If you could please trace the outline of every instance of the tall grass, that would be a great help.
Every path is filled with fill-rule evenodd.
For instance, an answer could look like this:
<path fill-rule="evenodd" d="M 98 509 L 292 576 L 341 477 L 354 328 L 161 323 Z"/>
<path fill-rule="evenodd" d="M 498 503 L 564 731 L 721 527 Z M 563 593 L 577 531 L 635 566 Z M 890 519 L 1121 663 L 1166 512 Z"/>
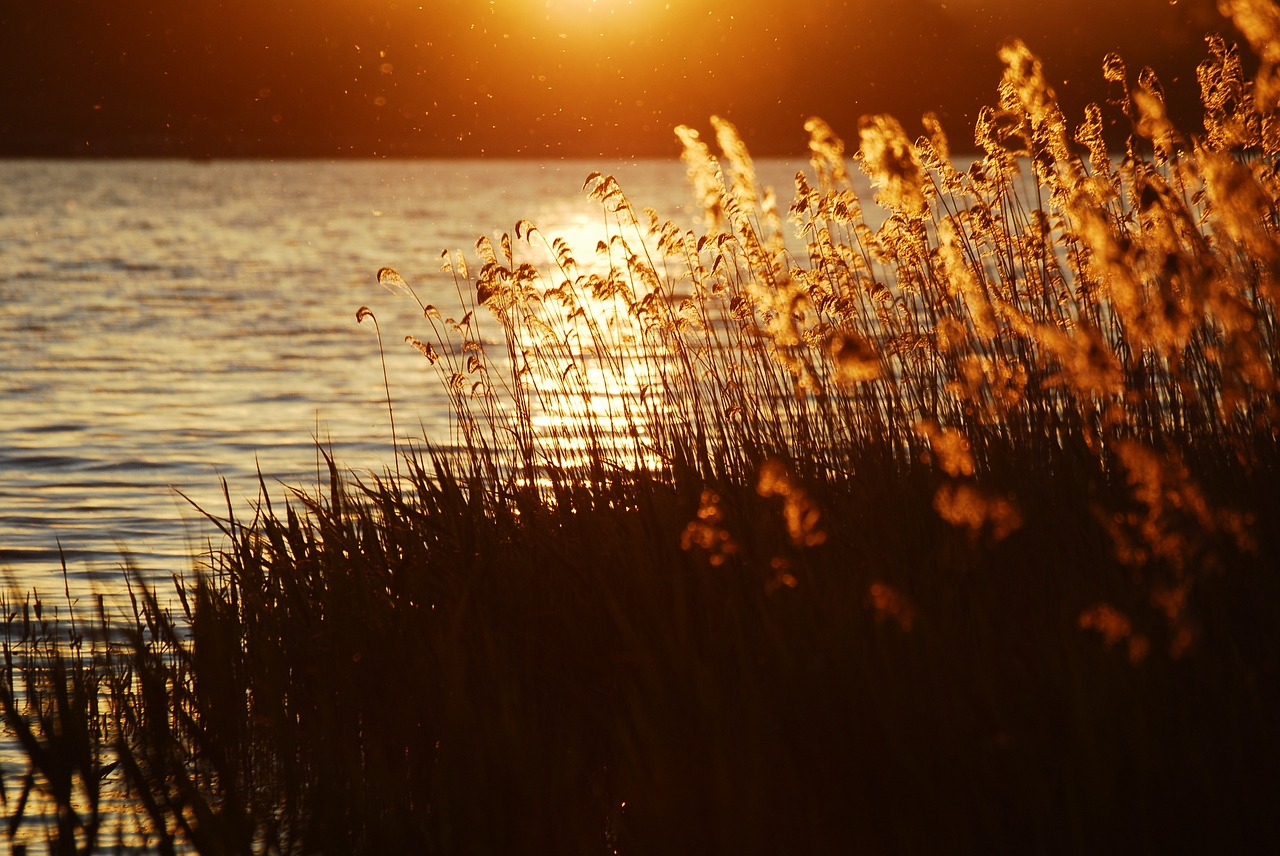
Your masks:
<path fill-rule="evenodd" d="M 694 129 L 678 130 L 705 224 L 694 232 L 635 208 L 611 176 L 587 177 L 609 233 L 589 259 L 524 220 L 510 234 L 442 259 L 460 299 L 456 312 L 422 303 L 424 329 L 408 335 L 451 394 L 452 436 L 401 448 L 396 473 L 353 478 L 329 458 L 329 485 L 273 499 L 264 486 L 251 517 L 210 513 L 226 538 L 206 572 L 178 585 L 179 617 L 140 587 L 130 622 L 67 650 L 26 613 L 11 612 L 1 702 L 29 763 L 8 831 L 18 841 L 29 792 L 56 806 L 47 836 L 65 851 L 98 843 L 97 782 L 114 783 L 141 810 L 133 834 L 165 851 L 630 853 L 1256 851 L 1276 844 L 1280 703 L 1277 295 L 1280 12 L 1270 2 L 1226 4 L 1262 63 L 1248 79 L 1235 48 L 1215 36 L 1200 70 L 1205 127 L 1189 135 L 1169 124 L 1157 78 L 1105 59 L 1111 99 L 1071 129 L 1037 59 L 1020 43 L 1005 48 L 998 103 L 977 120 L 978 157 L 961 172 L 934 117 L 915 142 L 892 117 L 864 118 L 853 159 L 872 181 L 883 216 L 862 212 L 844 144 L 819 120 L 809 122 L 811 162 L 786 210 L 757 181 L 746 147 L 728 122 L 713 120 L 718 156 Z M 418 300 L 416 289 L 387 267 L 379 281 Z M 1105 134 L 1113 119 L 1128 131 L 1118 153 Z"/>

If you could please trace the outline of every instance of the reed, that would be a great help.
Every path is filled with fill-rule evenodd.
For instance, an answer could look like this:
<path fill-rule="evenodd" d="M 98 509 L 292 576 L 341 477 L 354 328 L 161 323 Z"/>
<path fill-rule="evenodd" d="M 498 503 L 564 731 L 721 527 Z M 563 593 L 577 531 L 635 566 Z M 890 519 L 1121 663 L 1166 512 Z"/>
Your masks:
<path fill-rule="evenodd" d="M 326 455 L 329 484 L 273 499 L 264 485 L 247 521 L 232 507 L 209 515 L 226 539 L 203 573 L 178 582 L 179 615 L 137 585 L 131 621 L 96 620 L 97 644 L 53 645 L 39 614 L 10 607 L 0 703 L 29 763 L 16 800 L 6 780 L 10 840 L 20 840 L 28 792 L 56 806 L 47 838 L 66 852 L 98 843 L 97 781 L 118 783 L 142 817 L 128 832 L 164 851 L 267 852 L 933 852 L 1255 851 L 1277 841 L 1280 640 L 1277 283 L 1280 272 L 1276 6 L 1241 0 L 1225 4 L 1262 63 L 1248 78 L 1236 49 L 1214 36 L 1199 70 L 1205 127 L 1188 134 L 1169 124 L 1156 77 L 1105 59 L 1111 99 L 1070 128 L 1038 60 L 1020 43 L 1005 48 L 998 103 L 978 118 L 973 166 L 960 170 L 936 118 L 916 141 L 890 116 L 864 119 L 853 159 L 877 188 L 878 217 L 854 193 L 846 147 L 821 120 L 809 122 L 811 162 L 786 209 L 757 182 L 747 149 L 729 122 L 712 120 L 718 156 L 693 128 L 677 130 L 705 223 L 695 232 L 635 209 L 612 177 L 593 173 L 583 189 L 600 206 L 609 232 L 589 259 L 530 223 L 441 260 L 460 297 L 456 313 L 429 305 L 391 268 L 377 278 L 419 303 L 426 328 L 406 337 L 438 374 L 454 408 L 451 437 L 414 445 L 400 433 L 397 472 L 354 477 Z M 1118 149 L 1103 135 L 1112 117 L 1128 130 Z"/>

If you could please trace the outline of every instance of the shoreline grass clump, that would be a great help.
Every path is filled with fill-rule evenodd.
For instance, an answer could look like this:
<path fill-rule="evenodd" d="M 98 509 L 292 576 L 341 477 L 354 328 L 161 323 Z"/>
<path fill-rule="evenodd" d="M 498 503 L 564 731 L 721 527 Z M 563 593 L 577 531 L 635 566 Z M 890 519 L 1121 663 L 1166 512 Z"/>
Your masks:
<path fill-rule="evenodd" d="M 4 716 L 30 758 L 29 786 L 59 807 L 50 840 L 67 850 L 98 835 L 49 759 L 75 750 L 71 771 L 104 771 L 142 810 L 134 834 L 165 851 L 684 853 L 871 852 L 1258 852 L 1280 840 L 1272 809 L 1280 792 L 1280 494 L 1277 292 L 1280 273 L 1276 6 L 1242 0 L 1226 6 L 1263 62 L 1250 80 L 1234 47 L 1213 36 L 1199 71 L 1206 121 L 1192 134 L 1170 125 L 1155 75 L 1105 59 L 1110 101 L 1069 126 L 1038 61 L 1021 43 L 1005 48 L 998 103 L 978 117 L 972 166 L 959 168 L 936 118 L 915 141 L 895 118 L 866 117 L 852 158 L 877 190 L 875 213 L 855 193 L 846 146 L 820 119 L 808 123 L 811 160 L 787 209 L 756 183 L 748 151 L 729 122 L 713 120 L 718 156 L 692 128 L 677 130 L 704 224 L 692 231 L 635 208 L 609 175 L 587 177 L 607 232 L 589 259 L 530 223 L 442 261 L 460 301 L 456 313 L 430 304 L 390 267 L 377 278 L 419 304 L 425 327 L 406 336 L 450 393 L 452 436 L 414 446 L 400 434 L 396 472 L 353 478 L 327 457 L 329 484 L 273 500 L 264 484 L 251 518 L 210 513 L 226 539 L 194 581 L 179 581 L 176 617 L 143 587 L 117 644 L 58 649 L 12 613 L 6 650 Z M 1129 131 L 1117 150 L 1104 133 L 1113 120 Z M 21 810 L 7 810 L 11 840 L 23 830 Z"/>

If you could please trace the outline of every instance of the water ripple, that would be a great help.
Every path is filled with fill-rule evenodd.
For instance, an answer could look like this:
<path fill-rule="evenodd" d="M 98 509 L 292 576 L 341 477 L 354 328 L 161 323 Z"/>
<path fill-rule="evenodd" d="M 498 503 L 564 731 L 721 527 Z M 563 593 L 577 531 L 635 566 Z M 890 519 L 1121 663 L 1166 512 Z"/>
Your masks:
<path fill-rule="evenodd" d="M 0 161 L 5 198 L 0 213 L 0 356 L 0 566 L 24 585 L 62 591 L 61 547 L 76 596 L 119 582 L 126 563 L 158 582 L 191 568 L 191 555 L 206 548 L 215 530 L 178 492 L 207 509 L 224 509 L 223 482 L 234 503 L 246 504 L 257 496 L 259 471 L 268 486 L 314 484 L 323 470 L 315 440 L 331 445 L 336 459 L 353 468 L 383 472 L 393 463 L 379 355 L 372 331 L 354 321 L 357 306 L 373 306 L 383 330 L 398 424 L 420 426 L 436 440 L 448 439 L 447 402 L 414 352 L 397 346 L 405 333 L 424 334 L 421 312 L 410 301 L 377 287 L 373 274 L 385 264 L 401 270 L 425 300 L 447 308 L 458 302 L 452 279 L 439 272 L 439 251 L 470 248 L 477 237 L 531 218 L 545 235 L 587 240 L 600 212 L 581 192 L 583 178 L 594 169 L 611 169 L 636 201 L 676 215 L 687 198 L 682 164 L 674 161 L 610 165 L 591 162 L 222 162 L 202 165 L 176 161 Z M 795 167 L 777 164 L 778 185 L 789 186 Z"/>

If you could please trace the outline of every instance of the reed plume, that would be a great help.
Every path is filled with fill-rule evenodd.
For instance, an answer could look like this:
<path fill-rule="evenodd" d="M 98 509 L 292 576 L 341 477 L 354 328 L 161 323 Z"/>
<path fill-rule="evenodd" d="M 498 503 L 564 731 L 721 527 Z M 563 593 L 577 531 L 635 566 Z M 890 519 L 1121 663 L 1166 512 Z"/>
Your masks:
<path fill-rule="evenodd" d="M 377 279 L 418 305 L 422 323 L 404 336 L 449 395 L 450 433 L 412 447 L 400 432 L 396 472 L 351 476 L 325 455 L 328 484 L 273 502 L 265 483 L 251 516 L 209 513 L 225 540 L 193 582 L 179 579 L 177 616 L 144 587 L 122 628 L 101 615 L 101 649 L 59 646 L 36 601 L 9 599 L 0 707 L 27 760 L 16 778 L 1 766 L 10 841 L 19 841 L 37 798 L 52 805 L 47 837 L 65 851 L 101 841 L 99 772 L 112 770 L 142 819 L 121 832 L 170 853 L 185 845 L 207 852 L 821 852 L 858 844 L 873 852 L 1200 849 L 1246 850 L 1276 839 L 1280 640 L 1277 292 L 1280 269 L 1276 6 L 1260 0 L 1223 0 L 1260 62 L 1250 78 L 1235 46 L 1215 36 L 1197 73 L 1206 112 L 1203 129 L 1175 128 L 1155 74 L 1106 56 L 1101 75 L 1113 92 L 1072 127 L 1038 58 L 1021 42 L 1005 47 L 996 103 L 977 117 L 972 160 L 957 158 L 937 116 L 925 116 L 918 139 L 887 115 L 863 119 L 854 153 L 823 120 L 807 121 L 809 165 L 796 173 L 788 207 L 758 182 L 747 146 L 727 119 L 712 119 L 716 152 L 694 128 L 677 129 L 701 224 L 695 229 L 634 206 L 613 176 L 592 172 L 583 189 L 606 225 L 596 247 L 576 248 L 525 220 L 465 252 L 445 251 L 433 294 L 454 292 L 455 310 L 428 303 L 390 267 Z"/>

